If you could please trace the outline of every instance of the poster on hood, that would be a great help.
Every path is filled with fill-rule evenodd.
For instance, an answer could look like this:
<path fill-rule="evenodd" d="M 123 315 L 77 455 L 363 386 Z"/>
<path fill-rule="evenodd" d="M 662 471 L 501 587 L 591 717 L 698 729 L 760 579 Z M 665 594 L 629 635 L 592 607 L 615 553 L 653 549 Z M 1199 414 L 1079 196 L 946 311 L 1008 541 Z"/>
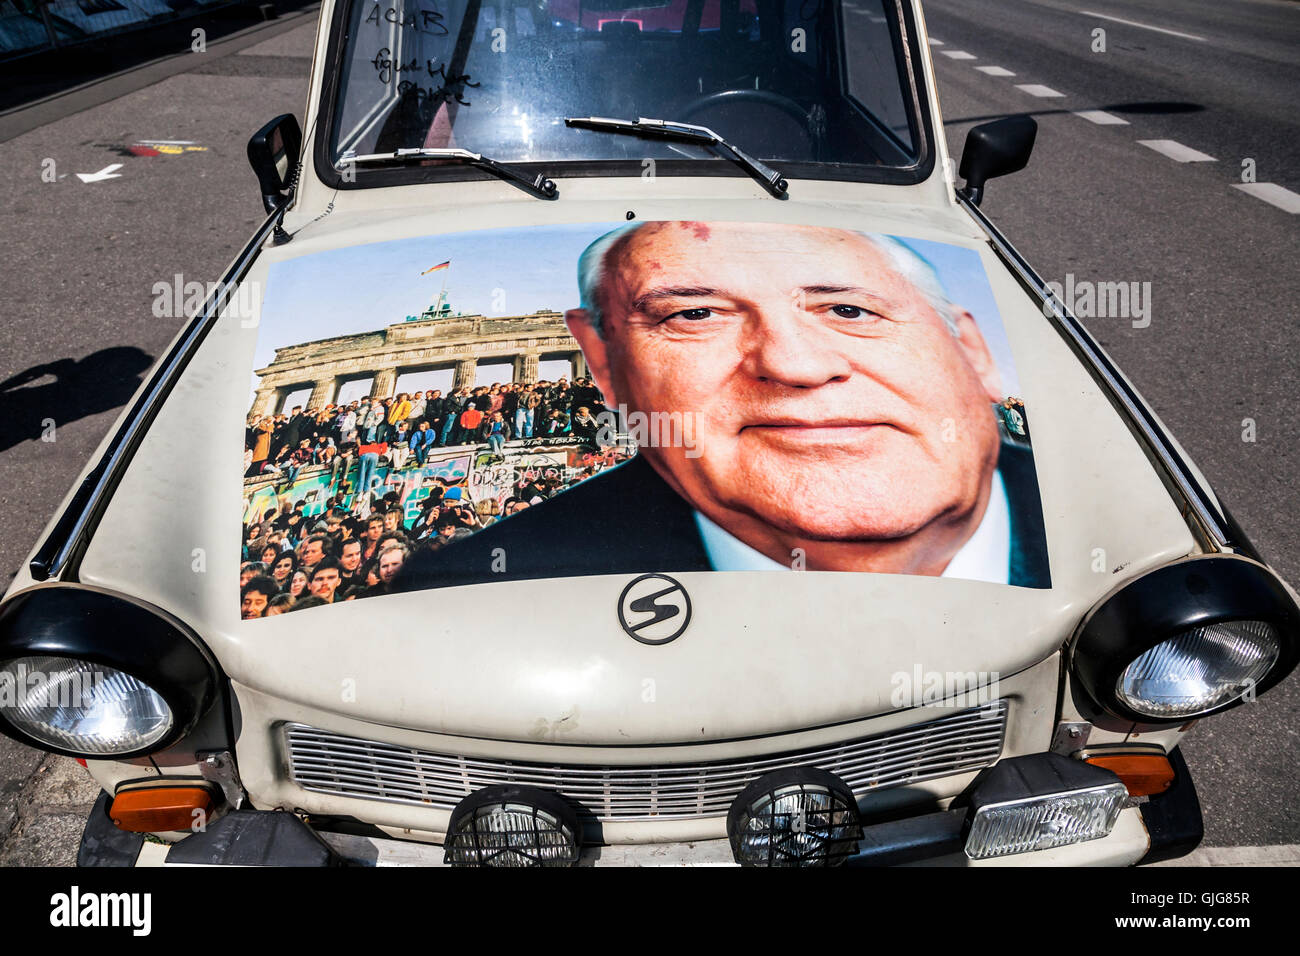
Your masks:
<path fill-rule="evenodd" d="M 245 441 L 241 614 L 248 619 L 395 592 L 524 579 L 678 571 L 835 571 L 943 576 L 1031 588 L 1051 587 L 1029 423 L 1003 326 L 980 258 L 970 249 L 927 240 L 803 225 L 739 222 L 635 221 L 465 232 L 371 244 L 306 255 L 271 266 L 259 325 Z"/>

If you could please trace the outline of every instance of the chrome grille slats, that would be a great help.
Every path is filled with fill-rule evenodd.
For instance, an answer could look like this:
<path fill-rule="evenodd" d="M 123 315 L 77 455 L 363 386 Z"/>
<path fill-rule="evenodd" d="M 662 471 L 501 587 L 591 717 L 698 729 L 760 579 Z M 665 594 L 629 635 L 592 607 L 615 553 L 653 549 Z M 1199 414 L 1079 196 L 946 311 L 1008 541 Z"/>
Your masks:
<path fill-rule="evenodd" d="M 724 815 L 737 794 L 749 783 L 771 770 L 794 766 L 816 766 L 836 774 L 857 794 L 970 771 L 994 763 L 1001 752 L 1006 729 L 1007 703 L 1001 700 L 931 721 L 843 743 L 748 758 L 627 766 L 504 760 L 431 752 L 343 735 L 295 723 L 283 725 L 291 780 L 304 790 L 380 801 L 451 809 L 468 793 L 489 785 L 509 783 L 555 790 L 574 800 L 603 821 L 705 818 Z"/>
<path fill-rule="evenodd" d="M 348 754 L 357 754 L 357 765 L 366 766 L 380 763 L 403 768 L 414 762 L 444 766 L 459 773 L 472 773 L 475 768 L 496 772 L 505 761 L 478 760 L 411 750 L 397 746 L 376 744 L 338 735 L 315 731 L 326 743 L 318 745 L 318 753 L 337 762 Z M 881 740 L 875 738 L 815 751 L 795 751 L 801 758 L 812 760 L 833 758 L 853 746 L 864 760 L 875 750 L 888 749 L 892 755 L 899 755 L 909 750 L 936 749 L 929 745 L 935 741 L 950 741 L 961 747 L 976 739 L 1001 738 L 1002 727 L 1000 721 L 996 725 L 973 732 L 967 727 L 953 728 L 938 736 L 900 733 Z M 576 765 L 555 765 L 532 762 L 514 764 L 542 774 L 588 776 L 593 768 Z M 789 753 L 773 757 L 727 763 L 746 768 L 771 769 L 789 764 Z M 601 772 L 611 776 L 648 774 L 651 768 L 614 766 L 601 767 Z M 709 765 L 666 765 L 655 769 L 660 773 L 676 771 L 686 777 Z M 291 725 L 299 742 L 295 748 L 295 754 L 310 755 L 312 747 L 297 729 L 300 725 Z M 390 752 L 382 756 L 374 755 L 377 748 L 385 748 Z"/>

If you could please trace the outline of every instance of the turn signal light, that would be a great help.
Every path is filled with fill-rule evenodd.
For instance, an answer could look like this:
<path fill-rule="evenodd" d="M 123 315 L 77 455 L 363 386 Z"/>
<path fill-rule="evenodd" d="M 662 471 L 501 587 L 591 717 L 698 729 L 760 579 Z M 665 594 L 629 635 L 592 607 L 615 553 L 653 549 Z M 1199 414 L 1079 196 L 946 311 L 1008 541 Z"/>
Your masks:
<path fill-rule="evenodd" d="M 212 803 L 212 792 L 200 787 L 159 787 L 126 791 L 116 795 L 109 809 L 110 818 L 119 829 L 132 832 L 186 831 L 194 828 L 196 821 L 206 822 Z"/>
<path fill-rule="evenodd" d="M 1106 754 L 1086 757 L 1087 763 L 1112 771 L 1122 780 L 1131 796 L 1148 796 L 1162 793 L 1169 789 L 1175 779 L 1175 772 L 1166 754 Z"/>

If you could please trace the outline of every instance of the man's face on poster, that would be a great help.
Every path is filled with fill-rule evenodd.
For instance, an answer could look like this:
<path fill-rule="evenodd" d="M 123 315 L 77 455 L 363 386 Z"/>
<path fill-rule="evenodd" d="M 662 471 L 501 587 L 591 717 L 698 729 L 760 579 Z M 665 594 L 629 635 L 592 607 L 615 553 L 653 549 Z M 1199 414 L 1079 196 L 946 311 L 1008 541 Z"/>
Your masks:
<path fill-rule="evenodd" d="M 389 583 L 403 565 L 405 555 L 400 548 L 390 548 L 381 555 L 379 563 L 379 577 L 382 582 Z"/>
<path fill-rule="evenodd" d="M 351 541 L 343 546 L 341 554 L 340 561 L 345 572 L 349 574 L 355 573 L 361 563 L 362 549 L 361 545 L 359 541 Z"/>
<path fill-rule="evenodd" d="M 669 223 L 649 223 L 609 248 L 599 295 L 603 326 L 598 332 L 579 308 L 566 316 L 609 407 L 624 403 L 630 411 L 686 413 L 695 417 L 694 447 L 642 447 L 642 451 L 667 482 L 698 510 L 727 529 L 761 524 L 790 540 L 849 542 L 907 537 L 932 524 L 959 523 L 984 508 L 1000 445 L 990 402 L 1001 400 L 997 369 L 972 316 L 958 307 L 944 317 L 886 253 L 862 235 L 826 228 L 738 223 Z"/>
<path fill-rule="evenodd" d="M 311 593 L 315 596 L 320 597 L 328 602 L 332 602 L 334 593 L 341 581 L 341 576 L 336 568 L 327 568 L 314 574 L 309 585 Z"/>
<path fill-rule="evenodd" d="M 301 550 L 301 562 L 304 566 L 311 567 L 318 563 L 324 556 L 322 542 L 309 540 L 303 543 Z"/>
<path fill-rule="evenodd" d="M 241 605 L 241 618 L 246 620 L 259 618 L 263 616 L 268 604 L 268 598 L 263 592 L 256 590 L 251 590 L 244 595 Z"/>

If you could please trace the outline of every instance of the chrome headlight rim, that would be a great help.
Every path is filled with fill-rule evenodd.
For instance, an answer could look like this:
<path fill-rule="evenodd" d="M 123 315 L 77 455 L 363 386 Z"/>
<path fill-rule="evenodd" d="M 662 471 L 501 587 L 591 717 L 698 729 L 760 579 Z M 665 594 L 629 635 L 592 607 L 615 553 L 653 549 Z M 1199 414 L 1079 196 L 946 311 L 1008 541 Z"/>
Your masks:
<path fill-rule="evenodd" d="M 88 752 L 55 745 L 32 735 L 11 720 L 0 706 L 0 732 L 38 750 L 86 760 L 128 760 L 163 752 L 187 736 L 218 700 L 221 676 L 214 658 L 189 629 L 159 609 L 119 594 L 82 585 L 55 584 L 38 586 L 15 594 L 0 607 L 0 665 L 28 657 L 50 657 L 68 659 L 117 670 L 139 681 L 164 700 L 173 717 L 168 732 L 146 746 L 113 752 Z"/>
<path fill-rule="evenodd" d="M 1187 558 L 1153 569 L 1111 591 L 1087 614 L 1067 646 L 1067 664 L 1078 690 L 1095 708 L 1120 719 L 1149 726 L 1176 726 L 1229 710 L 1245 702 L 1247 696 L 1240 694 L 1216 705 L 1172 716 L 1155 716 L 1130 707 L 1116 693 L 1120 678 L 1143 654 L 1195 628 L 1226 623 L 1256 621 L 1270 625 L 1279 643 L 1278 656 L 1268 671 L 1252 685 L 1255 697 L 1282 681 L 1300 661 L 1300 610 L 1284 585 L 1269 568 L 1251 559 L 1228 554 Z"/>

